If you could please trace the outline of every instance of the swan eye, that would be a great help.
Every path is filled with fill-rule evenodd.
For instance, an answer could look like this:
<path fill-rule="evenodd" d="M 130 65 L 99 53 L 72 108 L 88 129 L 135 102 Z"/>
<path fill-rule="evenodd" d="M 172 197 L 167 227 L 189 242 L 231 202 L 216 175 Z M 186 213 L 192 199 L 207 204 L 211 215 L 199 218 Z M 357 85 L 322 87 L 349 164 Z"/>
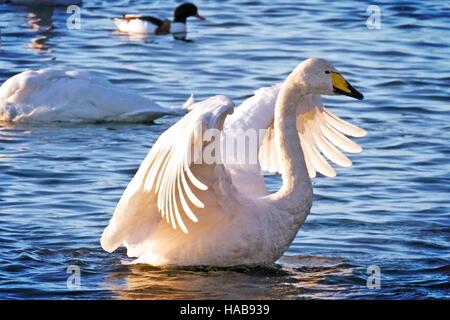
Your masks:
<path fill-rule="evenodd" d="M 325 74 L 330 74 L 330 72 L 331 71 L 327 70 L 326 69 Z"/>

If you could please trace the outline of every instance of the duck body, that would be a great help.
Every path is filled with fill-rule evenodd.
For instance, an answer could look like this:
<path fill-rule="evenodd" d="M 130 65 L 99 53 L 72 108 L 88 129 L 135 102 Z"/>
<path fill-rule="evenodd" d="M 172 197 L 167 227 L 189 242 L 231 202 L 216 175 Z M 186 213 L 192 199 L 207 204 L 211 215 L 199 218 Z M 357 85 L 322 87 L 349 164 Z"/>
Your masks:
<path fill-rule="evenodd" d="M 121 18 L 115 18 L 114 21 L 117 29 L 121 32 L 133 34 L 153 34 L 157 35 L 172 34 L 175 39 L 185 40 L 187 35 L 187 25 L 186 27 L 187 18 L 193 16 L 203 20 L 204 18 L 199 14 L 196 6 L 189 3 L 185 3 L 175 8 L 173 21 L 166 19 L 161 19 L 156 17 L 136 14 L 126 14 Z"/>
<path fill-rule="evenodd" d="M 332 95 L 339 92 L 362 100 L 362 95 L 349 85 L 331 65 L 322 59 L 308 59 L 299 65 L 288 77 L 282 85 L 261 90 L 242 104 L 234 115 L 234 103 L 225 96 L 215 96 L 190 106 L 188 113 L 159 137 L 124 192 L 101 238 L 101 244 L 104 250 L 112 252 L 122 245 L 126 246 L 128 256 L 136 258 L 132 263 L 185 266 L 200 265 L 225 267 L 241 265 L 266 265 L 275 262 L 288 248 L 309 214 L 313 198 L 311 178 L 316 171 L 330 173 L 315 146 L 309 141 L 325 139 L 324 134 L 313 132 L 317 126 L 326 126 L 327 139 L 340 138 L 335 141 L 324 142 L 332 151 L 335 143 L 341 147 L 348 141 L 339 133 L 329 134 L 327 121 L 320 100 L 320 94 Z M 261 128 L 273 128 L 274 135 L 270 134 L 257 142 L 260 156 L 257 163 L 239 162 L 240 148 L 232 162 L 225 158 L 220 144 L 211 153 L 211 147 L 223 137 L 238 137 L 242 130 Z M 265 188 L 261 173 L 267 166 L 281 173 L 283 183 L 278 191 L 271 193 Z M 221 136 L 207 139 L 201 134 L 209 131 Z M 350 132 L 349 127 L 333 122 L 343 131 Z M 339 160 L 338 153 L 334 154 L 326 151 L 333 160 Z M 245 184 L 256 184 L 258 188 L 245 188 Z M 245 171 L 249 171 L 249 175 L 241 175 Z"/>
<path fill-rule="evenodd" d="M 0 88 L 0 121 L 7 122 L 108 122 L 116 121 L 125 122 L 149 122 L 170 112 L 160 106 L 151 100 L 113 85 L 107 79 L 86 71 L 67 70 L 59 68 L 49 68 L 36 71 L 26 71 L 9 78 Z"/>
<path fill-rule="evenodd" d="M 169 20 L 162 20 L 158 18 L 150 16 L 143 16 L 126 14 L 122 19 L 117 18 L 113 19 L 117 28 L 120 32 L 136 34 L 153 34 L 157 35 L 172 34 L 177 38 L 185 38 L 187 34 L 187 30 L 186 23 L 178 22 L 172 22 Z"/>

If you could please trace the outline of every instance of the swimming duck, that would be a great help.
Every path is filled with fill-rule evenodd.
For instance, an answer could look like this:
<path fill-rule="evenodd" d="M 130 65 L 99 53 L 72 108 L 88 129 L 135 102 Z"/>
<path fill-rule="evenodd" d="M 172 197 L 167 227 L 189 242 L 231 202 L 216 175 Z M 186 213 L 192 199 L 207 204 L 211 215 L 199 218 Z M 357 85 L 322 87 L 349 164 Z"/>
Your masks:
<path fill-rule="evenodd" d="M 101 244 L 104 250 L 112 252 L 122 245 L 126 246 L 128 256 L 138 258 L 132 262 L 154 265 L 209 266 L 265 265 L 273 263 L 287 250 L 309 214 L 313 197 L 311 179 L 316 170 L 330 176 L 334 175 L 321 153 L 336 163 L 347 166 L 352 164 L 336 147 L 353 153 L 362 149 L 345 136 L 363 136 L 366 132 L 342 120 L 323 107 L 320 95 L 345 95 L 361 100 L 364 96 L 348 83 L 341 74 L 325 59 L 311 58 L 300 63 L 281 85 L 259 91 L 234 111 L 234 104 L 229 98 L 219 95 L 189 106 L 191 111 L 162 134 L 155 143 L 121 197 L 113 215 L 101 238 Z M 267 133 L 258 145 L 256 163 L 238 162 L 241 153 L 223 153 L 221 147 L 215 145 L 219 137 L 242 137 L 265 128 Z M 278 191 L 270 193 L 265 186 L 261 170 L 267 168 L 281 173 L 282 185 Z"/>
<path fill-rule="evenodd" d="M 163 108 L 153 101 L 137 94 L 113 85 L 106 79 L 98 75 L 85 71 L 67 70 L 59 68 L 48 68 L 35 71 L 25 71 L 10 78 L 0 86 L 0 122 L 107 122 L 150 122 L 162 116 L 173 112 Z"/>
<path fill-rule="evenodd" d="M 199 14 L 196 5 L 189 3 L 185 3 L 178 6 L 174 11 L 174 16 L 172 22 L 166 19 L 164 20 L 151 16 L 138 15 L 134 14 L 126 14 L 121 18 L 115 18 L 114 21 L 118 30 L 122 32 L 138 34 L 155 34 L 159 35 L 166 34 L 172 34 L 176 40 L 186 40 L 187 33 L 186 20 L 190 17 L 196 17 L 197 19 L 204 20 L 205 18 Z"/>

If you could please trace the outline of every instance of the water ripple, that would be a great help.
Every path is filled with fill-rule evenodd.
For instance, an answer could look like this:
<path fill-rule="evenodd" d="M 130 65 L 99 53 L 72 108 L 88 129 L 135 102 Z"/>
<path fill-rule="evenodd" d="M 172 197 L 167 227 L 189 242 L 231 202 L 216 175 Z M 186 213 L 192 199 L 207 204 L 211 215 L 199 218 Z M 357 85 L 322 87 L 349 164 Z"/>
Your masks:
<path fill-rule="evenodd" d="M 189 21 L 190 43 L 175 42 L 171 37 L 131 37 L 115 33 L 110 18 L 129 10 L 167 16 L 173 9 L 173 2 L 119 1 L 107 6 L 105 2 L 85 0 L 83 7 L 83 20 L 81 30 L 67 30 L 65 8 L 30 8 L 5 4 L 0 5 L 2 40 L 0 52 L 0 82 L 25 69 L 61 66 L 96 71 L 116 84 L 153 99 L 167 107 L 180 106 L 192 92 L 200 99 L 219 93 L 230 96 L 239 103 L 258 88 L 281 81 L 300 60 L 310 56 L 322 56 L 332 61 L 368 98 L 362 102 L 327 97 L 324 102 L 338 114 L 368 131 L 368 136 L 359 140 L 365 151 L 352 157 L 353 168 L 337 168 L 338 177 L 334 179 L 319 177 L 314 180 L 315 196 L 312 213 L 287 252 L 275 265 L 264 268 L 200 269 L 162 269 L 121 264 L 127 258 L 124 249 L 109 255 L 100 248 L 99 238 L 122 192 L 156 138 L 180 116 L 161 118 L 153 125 L 78 125 L 0 126 L 0 298 L 13 299 L 141 298 L 154 299 L 178 298 L 289 299 L 418 299 L 449 298 L 450 256 L 450 207 L 448 197 L 450 193 L 450 130 L 449 16 L 448 5 L 438 1 L 379 1 L 383 22 L 380 30 L 367 30 L 367 6 L 357 1 L 315 2 L 253 0 L 221 2 L 196 1 L 203 15 L 208 16 L 207 22 Z M 367 268 L 375 264 L 381 268 L 381 290 L 367 289 Z M 66 284 L 70 264 L 81 269 L 81 289 L 71 291 Z M 279 176 L 267 175 L 265 180 L 272 191 L 280 186 Z"/>

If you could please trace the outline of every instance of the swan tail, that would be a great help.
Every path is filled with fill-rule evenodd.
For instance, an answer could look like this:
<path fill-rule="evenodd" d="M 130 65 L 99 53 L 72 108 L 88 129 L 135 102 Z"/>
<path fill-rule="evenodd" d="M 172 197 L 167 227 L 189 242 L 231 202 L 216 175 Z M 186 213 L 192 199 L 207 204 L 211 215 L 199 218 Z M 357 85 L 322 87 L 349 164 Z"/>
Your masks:
<path fill-rule="evenodd" d="M 195 101 L 194 94 L 191 94 L 187 100 L 186 100 L 182 106 L 182 109 L 188 112 L 192 110 L 192 106 L 194 105 Z"/>

